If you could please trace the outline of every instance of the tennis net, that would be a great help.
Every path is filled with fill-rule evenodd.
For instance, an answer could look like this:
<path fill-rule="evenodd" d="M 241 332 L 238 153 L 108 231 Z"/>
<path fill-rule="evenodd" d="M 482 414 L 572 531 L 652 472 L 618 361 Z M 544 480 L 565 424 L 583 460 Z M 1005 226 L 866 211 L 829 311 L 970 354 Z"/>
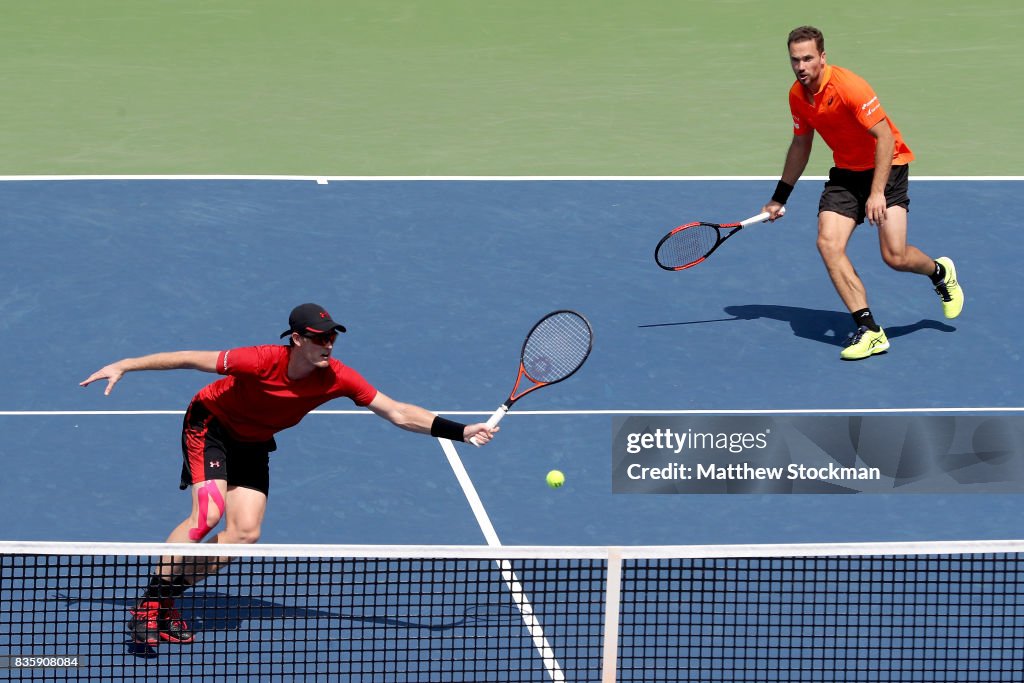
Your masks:
<path fill-rule="evenodd" d="M 1024 681 L 1024 541 L 973 542 L 603 548 L 395 546 L 216 546 L 232 563 L 179 596 L 175 606 L 196 636 L 193 643 L 138 644 L 126 632 L 127 618 L 163 554 L 201 560 L 211 546 L 0 542 L 0 680 L 548 681 Z"/>

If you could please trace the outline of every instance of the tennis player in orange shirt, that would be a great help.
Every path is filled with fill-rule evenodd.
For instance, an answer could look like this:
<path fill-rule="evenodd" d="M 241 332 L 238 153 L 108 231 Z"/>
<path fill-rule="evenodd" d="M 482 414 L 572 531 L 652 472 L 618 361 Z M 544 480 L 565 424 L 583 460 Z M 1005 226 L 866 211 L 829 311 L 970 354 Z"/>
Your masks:
<path fill-rule="evenodd" d="M 827 64 L 822 33 L 814 27 L 804 26 L 793 30 L 788 37 L 790 63 L 797 80 L 788 92 L 794 133 L 776 191 L 763 209 L 776 219 L 808 162 L 816 130 L 833 152 L 834 163 L 819 202 L 817 247 L 836 290 L 853 317 L 856 328 L 840 355 L 845 360 L 863 359 L 888 350 L 889 342 L 869 308 L 865 288 L 846 253 L 846 246 L 856 227 L 865 220 L 877 227 L 882 258 L 894 270 L 927 275 L 941 299 L 945 318 L 957 318 L 965 301 L 952 260 L 945 256 L 934 260 L 907 241 L 907 218 L 909 203 L 908 164 L 914 157 L 869 84 L 851 71 Z"/>

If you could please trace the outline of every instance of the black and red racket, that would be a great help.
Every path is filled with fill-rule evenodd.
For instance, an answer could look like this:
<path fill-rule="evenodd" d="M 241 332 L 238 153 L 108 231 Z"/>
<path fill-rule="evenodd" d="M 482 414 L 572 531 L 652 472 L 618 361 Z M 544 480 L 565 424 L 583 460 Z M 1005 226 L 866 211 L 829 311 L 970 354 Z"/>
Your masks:
<path fill-rule="evenodd" d="M 718 224 L 703 222 L 693 222 L 676 227 L 660 240 L 655 250 L 655 260 L 662 269 L 673 271 L 683 270 L 694 266 L 704 261 L 729 238 L 748 225 L 759 222 L 765 222 L 769 217 L 767 211 L 737 223 Z M 783 207 L 779 213 L 780 218 L 786 212 Z"/>
<path fill-rule="evenodd" d="M 522 347 L 518 374 L 513 388 L 507 400 L 491 415 L 486 424 L 491 428 L 497 425 L 516 401 L 535 390 L 563 381 L 572 375 L 584 364 L 592 349 L 593 332 L 590 323 L 583 315 L 571 310 L 559 310 L 548 314 L 536 323 L 527 335 Z"/>

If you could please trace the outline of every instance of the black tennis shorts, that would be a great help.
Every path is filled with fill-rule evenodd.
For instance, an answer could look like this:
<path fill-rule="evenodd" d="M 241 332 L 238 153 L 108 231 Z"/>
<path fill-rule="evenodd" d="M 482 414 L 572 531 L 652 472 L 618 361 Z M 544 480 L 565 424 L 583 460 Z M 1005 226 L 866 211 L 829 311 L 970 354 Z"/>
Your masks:
<path fill-rule="evenodd" d="M 183 420 L 182 441 L 183 464 L 179 488 L 183 490 L 194 484 L 213 479 L 225 480 L 228 485 L 254 489 L 269 495 L 269 453 L 277 449 L 275 441 L 245 442 L 234 439 L 202 402 L 192 401 Z"/>
<path fill-rule="evenodd" d="M 819 202 L 819 214 L 824 211 L 831 211 L 854 219 L 858 225 L 864 222 L 866 216 L 865 207 L 869 195 L 875 170 L 855 171 L 833 167 L 830 171 Z M 910 200 L 909 195 L 909 165 L 892 166 L 885 189 L 886 207 L 901 206 L 909 211 Z"/>

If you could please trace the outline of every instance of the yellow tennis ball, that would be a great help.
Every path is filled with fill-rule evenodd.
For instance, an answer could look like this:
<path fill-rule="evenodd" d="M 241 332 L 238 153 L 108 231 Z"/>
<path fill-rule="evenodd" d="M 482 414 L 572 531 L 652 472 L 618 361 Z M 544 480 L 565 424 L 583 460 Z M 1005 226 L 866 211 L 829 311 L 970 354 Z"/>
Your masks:
<path fill-rule="evenodd" d="M 565 482 L 565 477 L 564 473 L 558 470 L 552 470 L 547 474 L 546 479 L 548 486 L 554 489 L 560 488 Z"/>

